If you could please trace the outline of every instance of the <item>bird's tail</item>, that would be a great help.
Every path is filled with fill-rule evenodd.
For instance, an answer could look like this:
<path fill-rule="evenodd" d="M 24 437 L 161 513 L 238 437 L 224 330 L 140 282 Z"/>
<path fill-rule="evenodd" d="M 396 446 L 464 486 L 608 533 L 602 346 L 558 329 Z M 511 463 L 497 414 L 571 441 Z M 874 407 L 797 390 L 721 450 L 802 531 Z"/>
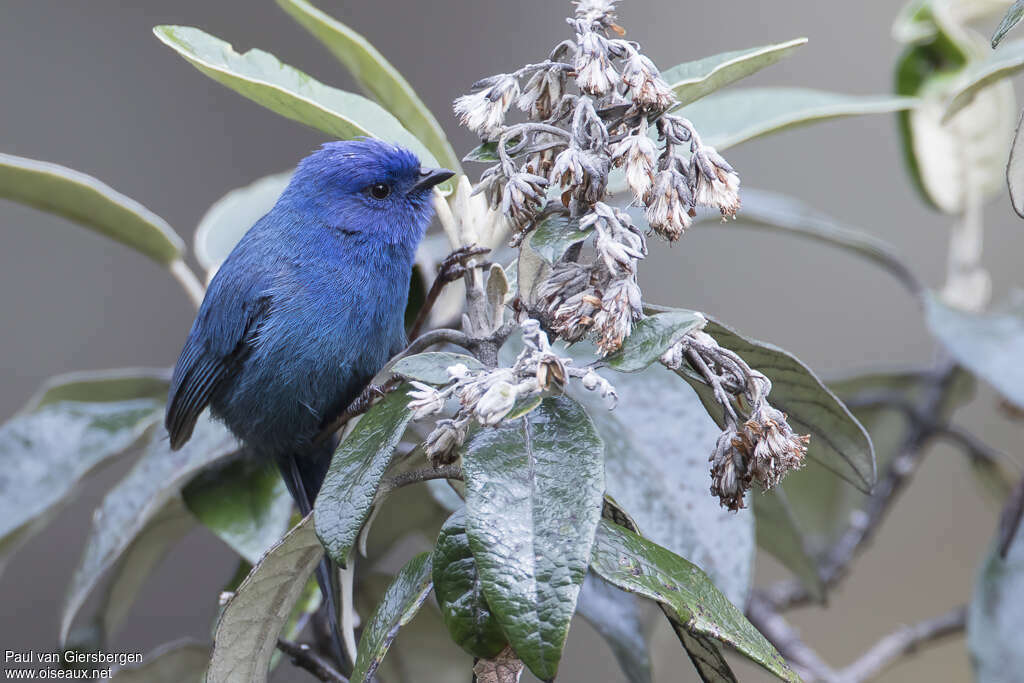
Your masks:
<path fill-rule="evenodd" d="M 278 457 L 277 464 L 288 489 L 303 517 L 309 514 L 326 475 L 335 446 L 333 440 L 329 440 L 313 451 Z M 339 628 L 340 588 L 338 565 L 329 557 L 325 555 L 316 570 L 316 578 L 326 606 L 336 658 L 343 670 L 349 668 L 345 655 Z"/>

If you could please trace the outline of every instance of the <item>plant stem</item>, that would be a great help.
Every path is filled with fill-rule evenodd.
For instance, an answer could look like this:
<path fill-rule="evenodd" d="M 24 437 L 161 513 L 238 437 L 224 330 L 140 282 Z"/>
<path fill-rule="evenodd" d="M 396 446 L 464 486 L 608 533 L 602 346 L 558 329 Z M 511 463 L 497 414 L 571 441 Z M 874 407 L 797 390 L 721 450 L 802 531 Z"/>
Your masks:
<path fill-rule="evenodd" d="M 305 670 L 324 683 L 349 683 L 348 679 L 341 675 L 324 659 L 312 650 L 308 645 L 295 643 L 279 638 L 277 642 L 277 648 L 290 657 L 293 664 L 297 667 Z"/>

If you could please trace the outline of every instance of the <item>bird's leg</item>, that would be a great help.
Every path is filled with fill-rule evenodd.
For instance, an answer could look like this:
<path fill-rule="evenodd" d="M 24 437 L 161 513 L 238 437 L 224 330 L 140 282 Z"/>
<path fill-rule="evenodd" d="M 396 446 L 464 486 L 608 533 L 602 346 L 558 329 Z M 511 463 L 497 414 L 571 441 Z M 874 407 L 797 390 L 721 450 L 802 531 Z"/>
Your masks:
<path fill-rule="evenodd" d="M 415 340 L 426 321 L 434 304 L 445 286 L 461 278 L 469 269 L 467 262 L 478 256 L 488 253 L 491 249 L 474 244 L 457 249 L 448 255 L 440 264 L 438 274 L 426 296 L 424 302 L 408 335 L 410 340 Z M 488 267 L 489 263 L 484 262 L 472 265 L 472 267 Z"/>
<path fill-rule="evenodd" d="M 320 443 L 344 427 L 351 419 L 368 411 L 372 406 L 375 400 L 383 397 L 397 389 L 401 381 L 399 378 L 392 378 L 382 385 L 370 384 L 350 403 L 343 413 L 322 430 L 314 440 L 314 444 Z"/>

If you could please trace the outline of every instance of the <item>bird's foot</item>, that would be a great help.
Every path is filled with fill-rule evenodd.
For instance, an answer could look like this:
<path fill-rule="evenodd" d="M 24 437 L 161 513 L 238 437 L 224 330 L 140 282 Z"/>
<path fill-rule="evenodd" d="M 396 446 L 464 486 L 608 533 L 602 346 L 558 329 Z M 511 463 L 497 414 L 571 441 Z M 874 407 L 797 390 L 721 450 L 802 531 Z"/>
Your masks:
<path fill-rule="evenodd" d="M 456 281 L 466 273 L 469 269 L 467 262 L 479 256 L 489 253 L 489 248 L 474 244 L 458 248 L 451 253 L 440 263 L 437 281 L 446 284 Z M 473 267 L 490 267 L 488 262 L 473 264 Z"/>

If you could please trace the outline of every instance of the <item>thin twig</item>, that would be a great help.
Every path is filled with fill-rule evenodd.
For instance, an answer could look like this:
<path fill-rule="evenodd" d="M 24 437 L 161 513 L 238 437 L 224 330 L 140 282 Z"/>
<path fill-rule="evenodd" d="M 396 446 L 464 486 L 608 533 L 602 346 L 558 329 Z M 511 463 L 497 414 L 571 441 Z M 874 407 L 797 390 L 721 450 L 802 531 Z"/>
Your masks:
<path fill-rule="evenodd" d="M 295 643 L 279 638 L 276 647 L 289 657 L 294 665 L 305 670 L 324 683 L 349 683 L 348 679 L 335 670 L 327 661 L 311 649 L 308 645 Z"/>
<path fill-rule="evenodd" d="M 800 635 L 772 605 L 755 593 L 750 599 L 747 608 L 747 616 L 750 621 L 776 648 L 796 671 L 805 683 L 816 681 L 829 681 L 837 674 L 821 658 L 815 651 L 803 642 Z"/>
<path fill-rule="evenodd" d="M 1024 477 L 1022 477 L 1009 497 L 1000 519 L 999 528 L 999 552 L 1001 557 L 1005 559 L 1012 545 L 1021 525 L 1024 514 Z"/>
<path fill-rule="evenodd" d="M 835 683 L 859 683 L 870 680 L 880 674 L 902 656 L 912 653 L 922 646 L 932 644 L 941 639 L 961 633 L 965 629 L 967 613 L 966 606 L 959 606 L 940 616 L 909 626 L 904 626 L 880 640 L 855 662 L 838 673 Z"/>

